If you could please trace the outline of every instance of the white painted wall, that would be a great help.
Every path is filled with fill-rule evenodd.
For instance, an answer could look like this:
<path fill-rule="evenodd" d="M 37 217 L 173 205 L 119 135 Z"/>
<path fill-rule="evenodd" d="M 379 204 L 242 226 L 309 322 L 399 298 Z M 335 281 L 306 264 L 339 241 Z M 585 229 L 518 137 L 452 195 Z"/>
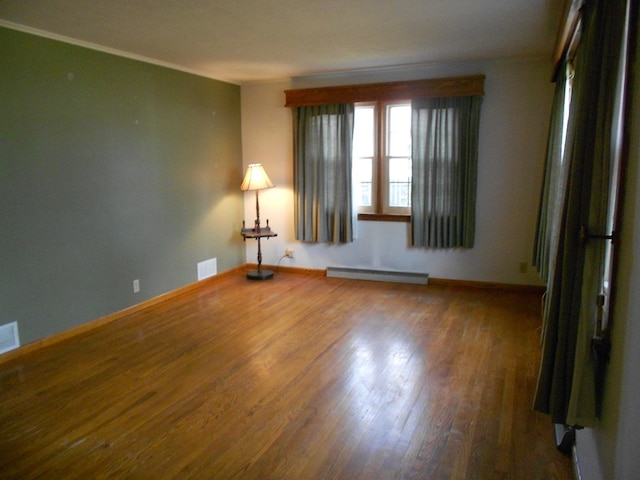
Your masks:
<path fill-rule="evenodd" d="M 520 60 L 497 60 L 469 63 L 450 63 L 410 68 L 291 79 L 276 82 L 242 85 L 243 164 L 262 163 L 277 187 L 260 192 L 261 219 L 267 219 L 280 236 L 263 242 L 263 260 L 265 264 L 277 264 L 287 248 L 294 248 L 294 259 L 281 259 L 281 265 L 318 269 L 334 266 L 364 267 L 429 273 L 431 277 L 516 284 L 540 284 L 538 276 L 530 266 L 527 274 L 519 273 L 519 264 L 531 260 L 553 87 L 550 81 L 550 62 L 546 59 L 533 58 Z M 482 109 L 479 149 L 476 244 L 474 248 L 449 250 L 409 248 L 409 224 L 361 221 L 357 224 L 358 238 L 353 244 L 340 245 L 298 243 L 294 236 L 292 174 L 292 134 L 291 113 L 284 105 L 284 90 L 291 88 L 432 78 L 485 73 L 485 96 Z M 255 217 L 255 199 L 253 193 L 245 193 L 245 219 L 249 225 Z M 247 261 L 256 262 L 256 241 L 246 243 Z"/>

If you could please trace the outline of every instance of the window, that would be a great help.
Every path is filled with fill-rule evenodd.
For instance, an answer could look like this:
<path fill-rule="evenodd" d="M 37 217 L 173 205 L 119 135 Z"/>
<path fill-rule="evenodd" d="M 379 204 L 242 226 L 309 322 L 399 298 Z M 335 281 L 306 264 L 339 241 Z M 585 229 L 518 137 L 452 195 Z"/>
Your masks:
<path fill-rule="evenodd" d="M 411 105 L 409 101 L 380 102 L 356 104 L 355 109 L 353 148 L 353 174 L 356 205 L 360 214 L 410 215 L 411 203 L 411 176 L 412 172 L 411 153 Z"/>
<path fill-rule="evenodd" d="M 413 191 L 416 180 L 412 177 L 416 159 L 412 159 L 412 113 L 411 100 L 437 98 L 479 96 L 483 95 L 484 75 L 476 75 L 464 77 L 456 77 L 394 82 L 285 90 L 286 101 L 284 106 L 293 108 L 294 114 L 302 107 L 336 105 L 354 105 L 354 139 L 348 150 L 352 153 L 352 169 L 348 183 L 352 185 L 349 189 L 349 198 L 358 209 L 358 219 L 369 220 L 411 221 L 411 214 L 415 217 L 416 209 L 423 211 L 423 205 L 416 205 L 426 197 L 419 192 Z M 301 175 L 295 179 L 296 185 L 305 177 Z"/>

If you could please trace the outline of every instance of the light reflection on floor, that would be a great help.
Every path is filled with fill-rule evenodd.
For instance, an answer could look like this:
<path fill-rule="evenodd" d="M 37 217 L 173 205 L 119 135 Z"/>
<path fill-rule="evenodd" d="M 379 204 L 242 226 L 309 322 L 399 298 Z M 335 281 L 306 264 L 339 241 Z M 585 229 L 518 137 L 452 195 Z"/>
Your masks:
<path fill-rule="evenodd" d="M 424 384 L 421 377 L 424 373 L 424 360 L 420 355 L 416 355 L 416 346 L 410 338 L 401 339 L 394 338 L 384 342 L 372 342 L 365 336 L 355 336 L 351 347 L 356 350 L 346 375 L 345 388 L 348 392 L 347 397 L 350 404 L 351 417 L 358 421 L 351 423 L 359 425 L 359 432 L 367 441 L 375 443 L 375 439 L 383 435 L 403 436 L 411 434 L 409 422 L 413 406 L 419 393 L 420 385 Z"/>

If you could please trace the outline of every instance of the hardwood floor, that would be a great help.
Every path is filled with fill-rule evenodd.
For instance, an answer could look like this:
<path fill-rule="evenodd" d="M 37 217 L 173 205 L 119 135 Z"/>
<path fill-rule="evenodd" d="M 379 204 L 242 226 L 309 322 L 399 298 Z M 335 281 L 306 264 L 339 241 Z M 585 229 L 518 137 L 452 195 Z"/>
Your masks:
<path fill-rule="evenodd" d="M 35 352 L 0 363 L 0 479 L 114 478 L 143 479 L 185 478 L 226 479 L 572 479 L 570 459 L 555 450 L 549 417 L 532 412 L 531 405 L 539 357 L 539 295 L 501 290 L 389 284 L 283 273 L 266 282 L 247 281 L 239 271 L 209 283 L 198 289 Z"/>

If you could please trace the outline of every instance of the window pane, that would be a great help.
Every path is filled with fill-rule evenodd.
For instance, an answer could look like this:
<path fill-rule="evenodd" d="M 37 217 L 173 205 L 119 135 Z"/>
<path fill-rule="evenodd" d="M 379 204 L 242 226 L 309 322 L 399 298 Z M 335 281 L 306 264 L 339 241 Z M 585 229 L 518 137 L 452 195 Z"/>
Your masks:
<path fill-rule="evenodd" d="M 355 193 L 355 201 L 357 206 L 372 206 L 373 192 L 372 194 L 373 178 L 373 163 L 375 135 L 374 118 L 375 109 L 373 105 L 355 106 L 353 149 L 353 178 Z"/>
<path fill-rule="evenodd" d="M 355 106 L 354 126 L 353 153 L 353 158 L 364 157 L 373 157 L 374 153 L 374 142 L 375 138 L 374 133 L 374 106 Z"/>
<path fill-rule="evenodd" d="M 355 194 L 355 200 L 357 205 L 362 206 L 372 206 L 372 158 L 353 158 L 353 175 Z"/>
<path fill-rule="evenodd" d="M 411 203 L 411 186 L 412 166 L 410 157 L 389 158 L 389 195 L 388 202 L 390 207 L 410 207 Z"/>
<path fill-rule="evenodd" d="M 411 207 L 411 178 L 412 174 L 411 153 L 411 104 L 398 104 L 387 106 L 387 158 L 388 176 L 387 181 L 388 191 L 387 206 L 392 207 Z"/>
<path fill-rule="evenodd" d="M 387 108 L 388 134 L 388 156 L 411 156 L 411 109 L 410 105 L 392 105 Z"/>

